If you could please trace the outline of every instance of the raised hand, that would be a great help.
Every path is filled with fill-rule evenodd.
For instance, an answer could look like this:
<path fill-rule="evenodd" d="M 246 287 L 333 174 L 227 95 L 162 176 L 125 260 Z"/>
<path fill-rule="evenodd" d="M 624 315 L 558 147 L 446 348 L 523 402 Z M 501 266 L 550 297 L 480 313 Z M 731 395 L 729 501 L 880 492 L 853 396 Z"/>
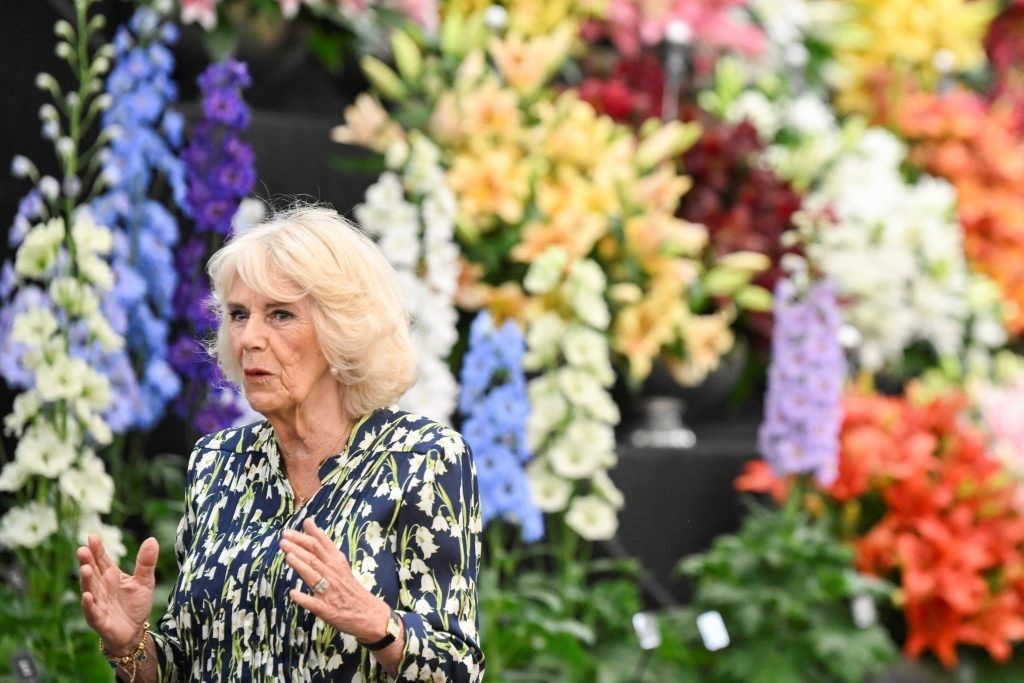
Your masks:
<path fill-rule="evenodd" d="M 113 653 L 127 652 L 137 644 L 142 635 L 142 626 L 149 616 L 153 605 L 153 593 L 155 582 L 155 568 L 159 552 L 159 545 L 155 538 L 147 538 L 139 549 L 133 574 L 126 574 L 110 559 L 97 535 L 90 535 L 86 545 L 76 549 L 80 567 L 83 610 L 88 624 L 101 638 L 108 650 Z"/>

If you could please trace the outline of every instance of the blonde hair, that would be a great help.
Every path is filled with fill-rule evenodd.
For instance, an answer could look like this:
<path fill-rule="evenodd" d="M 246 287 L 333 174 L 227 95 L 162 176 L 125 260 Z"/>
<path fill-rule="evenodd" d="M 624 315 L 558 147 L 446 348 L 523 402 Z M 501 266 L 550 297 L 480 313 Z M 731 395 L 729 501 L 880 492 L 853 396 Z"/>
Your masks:
<path fill-rule="evenodd" d="M 213 290 L 211 305 L 220 320 L 211 351 L 228 379 L 240 385 L 241 370 L 231 352 L 223 304 L 236 277 L 263 296 L 282 302 L 293 302 L 308 296 L 314 327 L 320 348 L 338 382 L 343 409 L 348 417 L 357 417 L 394 402 L 415 382 L 416 358 L 409 336 L 409 320 L 394 271 L 373 242 L 359 229 L 330 208 L 300 204 L 273 215 L 238 234 L 212 256 L 207 267 Z"/>

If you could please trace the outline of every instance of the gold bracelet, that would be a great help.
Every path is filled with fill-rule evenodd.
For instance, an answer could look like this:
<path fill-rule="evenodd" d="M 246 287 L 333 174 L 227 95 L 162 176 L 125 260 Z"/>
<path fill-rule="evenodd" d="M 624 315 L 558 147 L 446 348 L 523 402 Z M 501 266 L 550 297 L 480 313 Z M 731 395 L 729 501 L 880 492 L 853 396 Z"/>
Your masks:
<path fill-rule="evenodd" d="M 134 683 L 137 674 L 141 665 L 147 658 L 145 652 L 147 637 L 149 633 L 150 624 L 147 620 L 143 625 L 143 633 L 137 645 L 128 654 L 121 656 L 112 655 L 106 648 L 101 640 L 99 645 L 101 654 L 105 657 L 112 668 L 116 670 L 120 666 L 129 676 L 129 683 Z"/>

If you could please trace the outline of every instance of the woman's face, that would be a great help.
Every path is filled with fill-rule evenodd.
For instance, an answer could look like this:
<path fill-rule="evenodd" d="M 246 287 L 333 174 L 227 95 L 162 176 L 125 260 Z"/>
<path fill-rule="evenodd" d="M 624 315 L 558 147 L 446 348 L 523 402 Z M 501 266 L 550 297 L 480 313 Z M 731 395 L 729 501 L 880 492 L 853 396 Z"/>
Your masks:
<path fill-rule="evenodd" d="M 242 381 L 245 395 L 253 409 L 268 417 L 290 417 L 297 407 L 311 399 L 315 401 L 337 401 L 337 383 L 329 373 L 329 365 L 319 348 L 308 300 L 304 298 L 294 303 L 275 302 L 247 286 L 240 278 L 236 277 L 228 295 L 226 305 L 232 353 L 242 372 Z"/>

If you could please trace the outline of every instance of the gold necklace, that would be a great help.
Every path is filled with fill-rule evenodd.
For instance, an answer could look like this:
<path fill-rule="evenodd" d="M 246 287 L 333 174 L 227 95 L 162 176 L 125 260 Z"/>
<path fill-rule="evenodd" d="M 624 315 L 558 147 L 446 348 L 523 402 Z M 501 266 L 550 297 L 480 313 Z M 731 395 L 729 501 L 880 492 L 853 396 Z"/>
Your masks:
<path fill-rule="evenodd" d="M 319 490 L 323 484 L 319 480 L 319 470 L 327 460 L 339 453 L 332 453 L 320 460 L 316 468 L 317 472 L 318 484 L 314 490 L 308 495 L 301 495 L 292 487 L 294 502 L 294 509 L 297 510 L 304 506 Z M 342 449 L 347 448 L 348 439 L 351 434 L 351 426 L 346 432 L 342 440 Z"/>

